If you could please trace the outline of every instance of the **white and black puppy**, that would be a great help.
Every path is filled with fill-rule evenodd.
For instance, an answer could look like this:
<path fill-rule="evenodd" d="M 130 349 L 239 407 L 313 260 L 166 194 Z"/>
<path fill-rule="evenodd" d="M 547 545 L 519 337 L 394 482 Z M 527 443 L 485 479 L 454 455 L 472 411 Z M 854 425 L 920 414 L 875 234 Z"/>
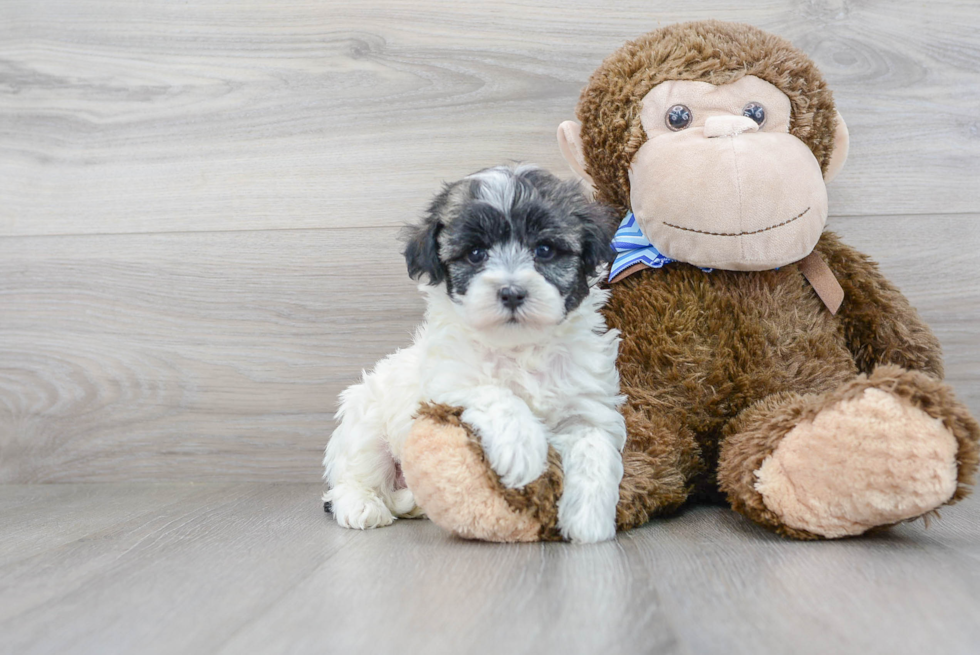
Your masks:
<path fill-rule="evenodd" d="M 604 206 L 588 201 L 575 182 L 565 182 L 534 166 L 489 168 L 447 186 L 434 200 L 421 224 L 409 228 L 405 255 L 412 278 L 428 277 L 428 285 L 419 285 L 427 300 L 426 322 L 418 329 L 414 344 L 383 359 L 371 373 L 342 393 L 338 425 L 327 446 L 324 461 L 328 490 L 324 496 L 340 525 L 362 529 L 388 525 L 396 518 L 421 514 L 399 472 L 400 451 L 421 401 L 431 401 L 464 408 L 462 419 L 478 434 L 490 464 L 506 487 L 520 487 L 538 478 L 545 468 L 549 443 L 561 454 L 565 481 L 557 518 L 562 535 L 576 542 L 597 542 L 615 536 L 615 512 L 623 470 L 621 453 L 626 437 L 617 370 L 618 332 L 608 330 L 600 311 L 608 293 L 594 286 L 600 268 L 612 259 L 610 243 L 616 220 Z"/>

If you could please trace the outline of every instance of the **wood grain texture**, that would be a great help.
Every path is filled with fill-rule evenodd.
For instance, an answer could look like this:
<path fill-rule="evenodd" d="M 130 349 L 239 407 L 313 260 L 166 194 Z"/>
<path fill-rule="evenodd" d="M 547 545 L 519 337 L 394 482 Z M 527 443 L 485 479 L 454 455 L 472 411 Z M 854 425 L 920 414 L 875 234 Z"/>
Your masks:
<path fill-rule="evenodd" d="M 393 229 L 365 229 L 0 239 L 0 481 L 59 482 L 74 480 L 232 479 L 313 480 L 330 430 L 337 392 L 357 379 L 359 371 L 400 345 L 407 345 L 421 317 L 421 301 L 407 277 Z"/>
<path fill-rule="evenodd" d="M 199 480 L 318 481 L 321 451 L 331 430 L 337 394 L 385 354 L 410 343 L 413 328 L 422 318 L 422 302 L 404 272 L 395 229 L 352 229 L 9 238 L 0 239 L 0 482 Z M 881 261 L 884 272 L 903 289 L 935 330 L 946 348 L 947 377 L 976 414 L 980 415 L 980 245 L 979 215 L 839 218 L 830 225 L 849 242 Z"/>
<path fill-rule="evenodd" d="M 150 499 L 143 510 L 114 523 L 95 526 L 102 518 L 100 509 L 75 502 L 75 493 L 90 494 L 89 486 L 50 485 L 63 493 L 49 503 L 34 503 L 34 513 L 50 520 L 61 520 L 70 528 L 80 523 L 94 524 L 86 536 L 58 545 L 38 544 L 16 562 L 0 565 L 0 631 L 4 636 L 0 651 L 10 653 L 76 652 L 83 653 L 208 653 L 275 602 L 282 592 L 303 579 L 355 535 L 341 532 L 325 534 L 314 513 L 318 508 L 316 488 L 291 486 L 207 484 L 169 487 L 175 501 L 165 507 L 154 501 L 160 487 L 149 488 Z M 137 504 L 117 498 L 124 495 L 140 500 L 145 487 L 113 486 L 96 488 L 106 504 Z M 21 534 L 33 540 L 35 531 L 5 520 L 4 540 L 17 542 Z M 10 486 L 0 485 L 2 495 Z"/>
<path fill-rule="evenodd" d="M 533 161 L 563 172 L 554 134 L 558 122 L 571 117 L 580 88 L 603 57 L 628 39 L 668 22 L 707 18 L 747 21 L 791 39 L 815 58 L 832 86 L 852 134 L 851 160 L 831 188 L 831 212 L 842 215 L 963 213 L 980 209 L 980 11 L 975 3 L 953 0 L 915 2 L 830 0 L 751 3 L 717 0 L 694 5 L 634 0 L 605 5 L 583 0 L 518 4 L 448 1 L 286 2 L 201 0 L 194 3 L 54 0 L 5 0 L 0 11 L 0 235 L 78 234 L 394 225 L 414 216 L 438 183 L 508 159 Z"/>
<path fill-rule="evenodd" d="M 562 544 L 501 545 L 457 540 L 425 520 L 401 522 L 369 532 L 345 531 L 324 515 L 318 503 L 318 485 L 217 484 L 115 484 L 0 486 L 0 508 L 33 496 L 31 515 L 0 516 L 0 550 L 19 553 L 17 559 L 0 561 L 0 653 L 244 653 L 473 653 L 632 653 L 905 655 L 914 653 L 973 654 L 980 637 L 980 506 L 974 498 L 949 509 L 927 530 L 919 521 L 870 538 L 804 544 L 775 537 L 722 507 L 697 507 L 593 547 Z M 63 523 L 65 537 L 48 543 L 38 539 L 37 523 Z"/>
<path fill-rule="evenodd" d="M 160 512 L 177 503 L 188 503 L 201 490 L 194 484 L 164 484 L 143 484 L 135 494 L 116 492 L 107 493 L 106 488 L 95 485 L 0 485 L 0 566 L 7 566 L 37 554 L 85 539 L 92 534 L 131 520 Z"/>

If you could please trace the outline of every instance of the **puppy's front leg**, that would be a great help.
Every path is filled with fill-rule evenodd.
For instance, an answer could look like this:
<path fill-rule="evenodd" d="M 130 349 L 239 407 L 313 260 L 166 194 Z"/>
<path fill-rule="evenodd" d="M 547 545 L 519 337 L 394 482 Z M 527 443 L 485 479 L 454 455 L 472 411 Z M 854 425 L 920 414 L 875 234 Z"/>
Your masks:
<path fill-rule="evenodd" d="M 527 404 L 508 389 L 494 386 L 483 386 L 442 394 L 435 400 L 445 404 L 464 407 L 461 419 L 475 430 L 478 434 L 491 467 L 499 475 L 504 486 L 511 488 L 521 487 L 541 476 L 547 466 L 548 440 L 547 428 L 531 411 Z"/>
<path fill-rule="evenodd" d="M 619 488 L 623 473 L 622 455 L 607 433 L 593 426 L 581 425 L 568 428 L 555 438 L 555 445 L 561 455 L 564 474 L 564 486 L 562 495 L 558 502 L 558 526 L 562 536 L 574 542 L 591 543 L 613 539 L 616 532 L 616 509 L 619 498 Z"/>

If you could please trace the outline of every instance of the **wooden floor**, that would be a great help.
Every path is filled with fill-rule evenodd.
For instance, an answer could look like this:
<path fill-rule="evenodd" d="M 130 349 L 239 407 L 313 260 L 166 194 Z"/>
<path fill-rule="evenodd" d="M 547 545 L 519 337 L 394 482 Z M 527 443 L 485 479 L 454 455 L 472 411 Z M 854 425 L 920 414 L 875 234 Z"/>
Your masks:
<path fill-rule="evenodd" d="M 567 175 L 555 142 L 555 126 L 572 115 L 580 89 L 602 58 L 628 39 L 671 21 L 711 18 L 746 21 L 791 39 L 819 63 L 851 132 L 850 159 L 830 187 L 830 228 L 873 257 L 916 305 L 944 344 L 949 381 L 977 416 L 980 410 L 980 4 L 971 0 L 706 0 L 702 2 L 559 0 L 513 3 L 472 0 L 145 0 L 0 0 L 0 653 L 752 653 L 980 653 L 980 502 L 971 498 L 930 528 L 907 524 L 877 537 L 832 543 L 794 543 L 764 533 L 722 507 L 695 508 L 599 546 L 504 546 L 457 541 L 421 520 L 370 533 L 345 532 L 326 520 L 319 504 L 320 454 L 333 425 L 336 394 L 384 354 L 407 343 L 423 307 L 400 259 L 397 228 L 416 217 L 441 183 L 507 160 L 531 161 Z"/>
<path fill-rule="evenodd" d="M 457 540 L 422 519 L 368 532 L 347 531 L 328 521 L 318 503 L 316 485 L 248 483 L 12 485 L 0 487 L 4 529 L 0 535 L 0 652 L 22 655 L 40 653 L 240 654 L 323 653 L 690 653 L 727 655 L 768 653 L 977 654 L 980 643 L 980 542 L 977 538 L 978 503 L 948 508 L 927 530 L 921 523 L 904 525 L 880 536 L 835 542 L 795 543 L 758 529 L 723 507 L 698 507 L 594 547 L 562 544 L 499 545 Z"/>

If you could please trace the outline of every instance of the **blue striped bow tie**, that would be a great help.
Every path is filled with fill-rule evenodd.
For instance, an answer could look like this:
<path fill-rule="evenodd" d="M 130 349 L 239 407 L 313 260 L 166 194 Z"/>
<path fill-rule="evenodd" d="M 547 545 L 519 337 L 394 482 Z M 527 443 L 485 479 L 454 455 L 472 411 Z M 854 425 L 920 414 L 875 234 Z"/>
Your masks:
<path fill-rule="evenodd" d="M 659 269 L 665 265 L 675 261 L 659 252 L 642 232 L 633 213 L 629 212 L 623 220 L 613 238 L 612 245 L 614 249 L 618 253 L 611 268 L 608 279 L 610 283 L 616 282 L 643 267 Z M 709 272 L 714 269 L 707 268 L 702 270 Z"/>
<path fill-rule="evenodd" d="M 612 245 L 618 254 L 609 272 L 609 283 L 616 282 L 644 267 L 653 268 L 661 268 L 666 264 L 670 264 L 677 261 L 660 252 L 644 235 L 632 211 L 626 215 L 613 238 Z M 715 269 L 701 268 L 705 273 L 709 273 Z"/>

